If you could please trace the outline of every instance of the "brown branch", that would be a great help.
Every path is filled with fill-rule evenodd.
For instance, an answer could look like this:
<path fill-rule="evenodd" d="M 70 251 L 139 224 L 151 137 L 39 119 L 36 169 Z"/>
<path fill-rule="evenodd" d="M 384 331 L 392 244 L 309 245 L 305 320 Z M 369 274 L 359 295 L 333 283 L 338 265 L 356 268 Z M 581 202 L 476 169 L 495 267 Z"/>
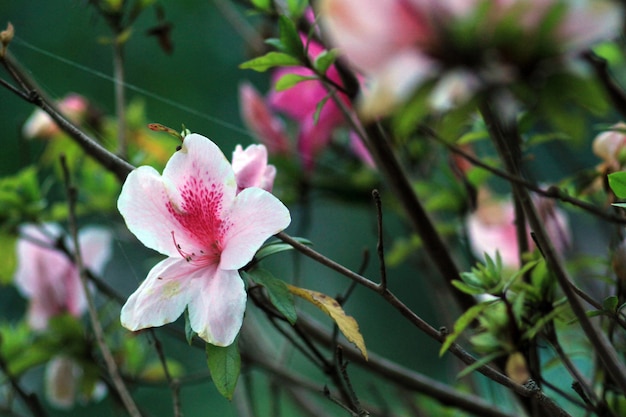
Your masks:
<path fill-rule="evenodd" d="M 130 164 L 116 155 L 109 151 L 63 116 L 51 102 L 43 96 L 40 90 L 24 72 L 8 52 L 4 57 L 0 57 L 1 62 L 20 87 L 21 91 L 17 89 L 8 87 L 7 83 L 0 84 L 19 97 L 35 105 L 43 110 L 56 122 L 60 129 L 73 139 L 87 154 L 99 162 L 103 167 L 117 176 L 120 181 L 123 181 L 126 177 L 135 167 Z"/>

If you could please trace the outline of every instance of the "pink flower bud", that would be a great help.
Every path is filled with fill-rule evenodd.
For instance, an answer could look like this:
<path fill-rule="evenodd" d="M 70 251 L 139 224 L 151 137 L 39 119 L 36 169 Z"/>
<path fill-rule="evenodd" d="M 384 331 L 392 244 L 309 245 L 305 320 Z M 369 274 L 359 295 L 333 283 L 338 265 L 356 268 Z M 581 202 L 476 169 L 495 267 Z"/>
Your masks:
<path fill-rule="evenodd" d="M 241 145 L 237 145 L 233 153 L 232 160 L 232 166 L 238 186 L 238 192 L 250 187 L 259 187 L 271 193 L 276 173 L 276 168 L 272 165 L 268 165 L 268 159 L 267 150 L 264 145 L 250 145 L 244 150 Z"/>
<path fill-rule="evenodd" d="M 284 126 L 281 120 L 273 114 L 260 95 L 250 83 L 241 83 L 239 87 L 240 109 L 242 119 L 247 126 L 266 147 L 271 154 L 288 154 L 290 151 L 289 141 L 286 135 Z"/>

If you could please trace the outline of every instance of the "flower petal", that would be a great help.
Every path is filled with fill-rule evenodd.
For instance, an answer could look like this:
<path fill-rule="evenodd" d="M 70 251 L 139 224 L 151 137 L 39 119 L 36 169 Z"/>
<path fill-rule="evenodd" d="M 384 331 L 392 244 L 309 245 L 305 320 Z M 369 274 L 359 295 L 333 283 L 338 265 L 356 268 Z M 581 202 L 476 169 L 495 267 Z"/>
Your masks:
<path fill-rule="evenodd" d="M 121 325 L 134 332 L 141 329 L 160 326 L 173 322 L 182 314 L 192 298 L 196 296 L 197 286 L 193 285 L 193 281 L 199 278 L 206 279 L 206 275 L 209 275 L 210 268 L 199 268 L 181 258 L 167 258 L 152 268 L 147 277 L 129 298 L 121 310 Z"/>
<path fill-rule="evenodd" d="M 154 168 L 147 166 L 141 166 L 129 174 L 122 188 L 118 201 L 118 208 L 124 219 L 129 230 L 147 247 L 169 256 L 179 256 L 172 238 L 172 231 L 179 230 L 181 226 L 169 212 L 168 207 L 170 203 L 162 178 Z M 175 237 L 180 241 L 186 238 L 180 233 Z"/>
<path fill-rule="evenodd" d="M 106 229 L 97 227 L 85 227 L 80 232 L 78 237 L 83 261 L 84 265 L 95 274 L 101 274 L 106 264 L 111 257 L 112 253 L 111 246 L 112 236 L 110 231 Z"/>
<path fill-rule="evenodd" d="M 204 340 L 216 346 L 228 346 L 233 342 L 241 327 L 245 310 L 247 297 L 243 281 L 236 270 L 217 270 L 213 276 L 196 279 L 197 289 L 194 293 L 194 298 L 189 305 L 189 318 L 192 329 Z"/>
<path fill-rule="evenodd" d="M 258 188 L 247 188 L 238 194 L 227 219 L 229 226 L 225 231 L 222 241 L 223 247 L 220 263 L 220 269 L 234 270 L 242 267 L 249 262 L 266 239 L 286 228 L 291 220 L 289 211 L 278 199 L 271 194 Z"/>

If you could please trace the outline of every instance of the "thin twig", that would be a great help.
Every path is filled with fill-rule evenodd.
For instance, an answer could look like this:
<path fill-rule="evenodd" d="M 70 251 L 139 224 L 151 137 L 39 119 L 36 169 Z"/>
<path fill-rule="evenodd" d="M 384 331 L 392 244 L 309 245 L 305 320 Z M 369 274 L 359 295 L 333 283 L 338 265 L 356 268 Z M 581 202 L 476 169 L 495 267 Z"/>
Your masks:
<path fill-rule="evenodd" d="M 167 361 L 167 359 L 163 351 L 163 347 L 154 330 L 151 328 L 148 334 L 152 337 L 156 351 L 170 389 L 172 392 L 172 396 L 174 417 L 181 417 L 182 413 L 180 397 L 180 382 L 178 379 L 172 378 Z"/>
<path fill-rule="evenodd" d="M 376 206 L 377 214 L 377 230 L 378 234 L 377 249 L 380 267 L 380 285 L 382 290 L 387 290 L 387 281 L 385 261 L 384 250 L 383 228 L 383 224 L 382 205 L 379 190 L 373 190 L 372 195 Z"/>
<path fill-rule="evenodd" d="M 486 170 L 497 176 L 510 182 L 518 184 L 541 196 L 561 201 L 572 205 L 613 223 L 626 224 L 626 219 L 622 217 L 609 213 L 594 205 L 576 198 L 570 196 L 557 187 L 552 186 L 545 189 L 520 177 L 501 170 L 483 162 L 478 158 L 464 151 L 460 148 L 439 138 L 432 130 L 426 127 L 421 127 L 420 131 L 428 137 L 432 138 L 443 144 L 452 152 L 462 157 L 474 165 Z"/>
<path fill-rule="evenodd" d="M 121 32 L 116 34 L 113 44 L 114 87 L 115 95 L 115 101 L 117 124 L 117 155 L 123 158 L 127 158 L 127 133 L 125 86 L 124 63 L 124 42 L 118 38 Z"/>
<path fill-rule="evenodd" d="M 106 343 L 103 330 L 99 319 L 94 300 L 89 289 L 87 277 L 84 266 L 78 238 L 78 228 L 76 220 L 75 208 L 77 199 L 77 190 L 72 184 L 69 169 L 64 155 L 61 155 L 61 162 L 67 194 L 69 212 L 68 219 L 70 232 L 74 246 L 74 251 L 75 257 L 74 261 L 79 273 L 83 290 L 87 303 L 89 315 L 96 341 L 99 347 L 106 364 L 109 375 L 118 394 L 128 413 L 133 417 L 141 417 L 141 414 L 120 375 L 118 367 L 112 354 Z"/>

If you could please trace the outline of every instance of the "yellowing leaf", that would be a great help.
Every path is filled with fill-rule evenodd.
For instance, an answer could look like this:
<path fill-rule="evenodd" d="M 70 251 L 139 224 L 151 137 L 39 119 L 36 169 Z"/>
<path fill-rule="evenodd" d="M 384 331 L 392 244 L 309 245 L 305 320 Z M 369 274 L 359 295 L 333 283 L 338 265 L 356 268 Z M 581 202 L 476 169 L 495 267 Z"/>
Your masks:
<path fill-rule="evenodd" d="M 344 336 L 359 349 L 363 357 L 367 360 L 368 357 L 363 337 L 359 331 L 359 325 L 353 317 L 347 315 L 339 303 L 333 298 L 325 294 L 315 291 L 289 285 L 288 288 L 291 293 L 302 298 L 311 303 L 328 315 L 333 319 Z"/>

